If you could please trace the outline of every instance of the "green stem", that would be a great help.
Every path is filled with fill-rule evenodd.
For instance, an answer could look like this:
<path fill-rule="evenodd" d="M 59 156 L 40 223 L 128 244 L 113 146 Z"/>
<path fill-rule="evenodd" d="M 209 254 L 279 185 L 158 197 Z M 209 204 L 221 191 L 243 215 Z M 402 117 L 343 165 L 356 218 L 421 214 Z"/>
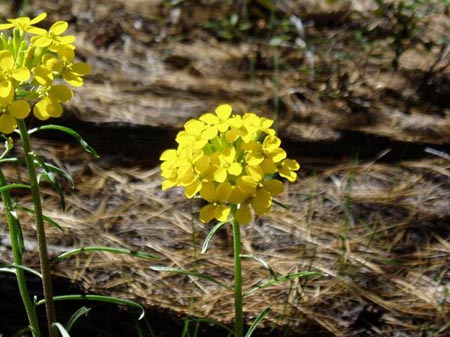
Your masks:
<path fill-rule="evenodd" d="M 11 243 L 14 263 L 16 265 L 22 265 L 22 253 L 19 244 L 20 237 L 19 236 L 19 232 L 20 228 L 18 228 L 19 224 L 17 220 L 13 215 L 14 210 L 9 191 L 3 191 L 1 194 L 3 200 Z M 31 299 L 27 286 L 24 270 L 17 268 L 15 272 L 19 290 L 25 309 L 28 318 L 29 326 L 33 337 L 40 337 L 41 335 L 40 329 L 34 304 Z M 7 183 L 2 171 L 0 169 L 0 186 L 6 186 Z"/>
<path fill-rule="evenodd" d="M 237 205 L 232 205 L 231 210 L 232 217 L 233 237 L 234 263 L 234 296 L 235 318 L 235 337 L 243 337 L 244 330 L 243 327 L 243 309 L 242 286 L 242 279 L 241 256 L 241 248 L 240 227 L 239 223 L 236 218 Z"/>
<path fill-rule="evenodd" d="M 48 256 L 43 214 L 42 209 L 39 186 L 37 178 L 36 169 L 34 161 L 34 155 L 31 148 L 30 140 L 24 120 L 17 119 L 27 168 L 30 181 L 32 195 L 34 207 L 36 229 L 39 248 L 39 254 L 42 278 L 42 281 L 44 296 L 46 303 L 46 312 L 48 328 L 50 337 L 58 337 L 58 331 L 55 325 L 56 319 L 55 308 L 53 300 L 53 294 L 49 262 Z"/>

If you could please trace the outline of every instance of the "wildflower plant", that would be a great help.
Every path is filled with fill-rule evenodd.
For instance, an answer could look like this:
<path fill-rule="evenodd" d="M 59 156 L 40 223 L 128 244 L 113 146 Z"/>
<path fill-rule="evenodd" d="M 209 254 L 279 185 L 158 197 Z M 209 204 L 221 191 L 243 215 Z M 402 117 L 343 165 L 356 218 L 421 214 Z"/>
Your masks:
<path fill-rule="evenodd" d="M 285 150 L 281 148 L 281 141 L 272 127 L 273 121 L 250 112 L 243 115 L 232 114 L 232 107 L 226 103 L 217 107 L 214 113 L 209 112 L 186 122 L 182 131 L 176 136 L 177 148 L 164 151 L 160 157 L 161 161 L 162 189 L 165 190 L 177 186 L 183 187 L 185 196 L 189 198 L 199 197 L 207 202 L 200 210 L 200 219 L 204 224 L 217 219 L 220 225 L 231 221 L 233 229 L 234 267 L 235 337 L 243 337 L 243 322 L 240 226 L 251 223 L 254 214 L 259 215 L 268 214 L 276 196 L 284 191 L 284 180 L 295 182 L 299 165 L 297 161 L 288 158 Z M 215 226 L 210 234 L 219 227 Z"/>
<path fill-rule="evenodd" d="M 62 335 L 67 336 L 71 326 L 76 319 L 82 316 L 82 311 L 76 312 L 66 327 L 56 321 L 54 301 L 75 299 L 105 301 L 143 308 L 133 302 L 104 296 L 80 295 L 53 296 L 44 222 L 62 229 L 53 219 L 43 214 L 39 182 L 44 181 L 51 183 L 60 196 L 61 208 L 65 207 L 63 189 L 56 176 L 61 175 L 74 185 L 70 175 L 60 168 L 48 163 L 33 150 L 30 136 L 41 130 L 56 130 L 64 132 L 76 138 L 85 151 L 97 157 L 95 150 L 86 143 L 77 132 L 69 128 L 57 125 L 45 125 L 29 130 L 25 120 L 31 115 L 42 121 L 62 116 L 63 104 L 70 101 L 73 95 L 71 88 L 83 86 L 83 77 L 91 72 L 90 66 L 86 63 L 77 61 L 75 57 L 75 36 L 66 34 L 69 24 L 64 21 L 56 21 L 48 30 L 35 26 L 46 18 L 46 13 L 42 13 L 34 18 L 24 17 L 9 19 L 7 23 L 0 23 L 0 135 L 5 141 L 4 153 L 0 155 L 0 163 L 25 163 L 27 168 L 29 184 L 8 184 L 0 168 L 0 194 L 2 198 L 10 237 L 14 262 L 0 268 L 1 272 L 11 272 L 15 274 L 29 324 L 27 331 L 34 337 L 42 336 L 36 312 L 37 307 L 45 304 L 49 337 L 56 337 L 59 329 Z M 22 258 L 25 249 L 20 222 L 16 212 L 17 209 L 28 211 L 34 215 L 39 252 L 40 272 L 31 269 L 23 265 Z M 25 272 L 31 272 L 39 276 L 42 280 L 44 299 L 32 301 L 26 282 Z M 86 247 L 81 249 L 70 251 L 58 257 L 60 259 L 83 252 L 100 251 L 128 254 L 154 260 L 153 256 L 110 247 Z M 22 188 L 31 190 L 34 209 L 21 206 L 12 200 L 9 189 Z M 24 160 L 7 156 L 13 145 L 13 141 L 9 134 L 16 132 L 20 135 L 24 156 Z"/>

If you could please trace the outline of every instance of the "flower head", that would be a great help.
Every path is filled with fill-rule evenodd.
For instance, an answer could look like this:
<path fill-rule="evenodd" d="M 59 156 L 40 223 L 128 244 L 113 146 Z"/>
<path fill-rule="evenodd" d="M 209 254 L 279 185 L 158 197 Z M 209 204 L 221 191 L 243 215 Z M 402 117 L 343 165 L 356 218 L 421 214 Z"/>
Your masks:
<path fill-rule="evenodd" d="M 12 94 L 10 96 L 4 99 L 0 98 L 0 132 L 6 134 L 12 133 L 16 127 L 17 123 L 16 119 L 23 119 L 27 117 L 30 111 L 30 107 L 27 101 L 23 100 L 12 100 Z"/>
<path fill-rule="evenodd" d="M 44 12 L 32 19 L 28 17 L 22 17 L 9 19 L 7 20 L 9 23 L 0 24 L 0 30 L 4 30 L 12 28 L 15 28 L 20 30 L 24 32 L 28 32 L 33 34 L 37 34 L 38 33 L 42 34 L 46 30 L 39 28 L 33 26 L 33 25 L 40 22 L 46 18 L 47 14 Z"/>
<path fill-rule="evenodd" d="M 12 29 L 12 31 L 0 32 L 0 133 L 11 133 L 16 126 L 16 119 L 26 118 L 29 114 L 31 105 L 35 117 L 41 120 L 45 120 L 51 117 L 59 117 L 63 111 L 62 103 L 70 101 L 72 97 L 72 89 L 63 83 L 76 87 L 84 85 L 83 77 L 91 71 L 89 65 L 83 62 L 77 62 L 75 58 L 74 35 L 64 35 L 68 28 L 68 23 L 64 21 L 57 21 L 47 30 L 33 26 L 46 18 L 47 13 L 42 13 L 35 18 L 23 17 L 6 20 L 9 22 L 0 24 L 0 31 Z"/>
<path fill-rule="evenodd" d="M 296 160 L 286 158 L 287 154 L 280 146 L 281 142 L 272 126 L 272 120 L 249 113 L 242 115 L 232 115 L 232 108 L 229 104 L 218 105 L 214 113 L 208 113 L 186 122 L 184 130 L 180 131 L 176 138 L 178 145 L 177 149 L 168 149 L 161 154 L 161 174 L 164 179 L 162 186 L 163 190 L 176 186 L 184 187 L 186 198 L 192 198 L 197 195 L 204 199 L 208 204 L 200 209 L 200 220 L 206 223 L 212 220 L 227 221 L 233 204 L 237 209 L 236 218 L 241 225 L 251 222 L 253 212 L 259 215 L 269 212 L 272 205 L 273 197 L 283 192 L 285 186 L 279 177 L 295 182 L 297 176 L 295 172 L 300 168 Z"/>

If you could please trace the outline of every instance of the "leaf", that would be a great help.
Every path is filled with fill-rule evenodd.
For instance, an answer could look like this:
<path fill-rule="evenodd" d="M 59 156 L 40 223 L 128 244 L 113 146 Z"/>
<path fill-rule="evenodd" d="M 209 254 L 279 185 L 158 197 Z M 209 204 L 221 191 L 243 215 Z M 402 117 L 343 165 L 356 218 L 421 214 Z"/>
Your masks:
<path fill-rule="evenodd" d="M 70 335 L 66 329 L 65 330 L 64 326 L 57 322 L 53 323 L 53 324 L 59 331 L 62 337 L 70 337 Z"/>
<path fill-rule="evenodd" d="M 26 189 L 30 189 L 31 187 L 30 185 L 20 184 L 11 184 L 7 185 L 0 187 L 0 193 L 11 190 L 12 189 L 21 188 Z"/>
<path fill-rule="evenodd" d="M 66 325 L 67 331 L 70 331 L 72 327 L 76 322 L 77 320 L 83 316 L 87 316 L 91 309 L 84 306 L 80 308 L 73 314 L 72 314 L 69 320 Z"/>
<path fill-rule="evenodd" d="M 84 151 L 90 154 L 96 159 L 100 158 L 99 157 L 94 148 L 93 148 L 74 130 L 70 128 L 58 125 L 54 125 L 50 124 L 48 125 L 44 125 L 36 128 L 29 131 L 29 134 L 42 130 L 55 130 L 63 132 L 73 137 L 77 140 Z"/>
<path fill-rule="evenodd" d="M 64 230 L 61 225 L 49 216 L 43 215 L 43 220 L 47 223 L 61 231 L 64 232 Z M 35 212 L 34 210 L 23 206 L 17 205 L 15 205 L 14 208 L 17 209 L 27 212 L 31 214 L 35 214 Z"/>
<path fill-rule="evenodd" d="M 33 269 L 22 265 L 8 264 L 0 264 L 0 272 L 7 272 L 16 274 L 15 269 L 20 269 L 28 272 L 37 276 L 42 279 L 42 275 L 38 272 Z"/>
<path fill-rule="evenodd" d="M 100 295 L 78 294 L 68 295 L 54 296 L 53 301 L 79 300 L 90 301 L 94 301 L 101 302 L 110 303 L 132 307 L 140 310 L 139 320 L 143 318 L 145 314 L 145 310 L 144 310 L 143 306 L 135 302 L 129 300 L 117 298 L 116 297 Z M 44 305 L 47 300 L 43 299 L 37 302 L 36 301 L 36 306 Z"/>
<path fill-rule="evenodd" d="M 210 276 L 205 274 L 194 271 L 180 269 L 171 267 L 159 266 L 150 266 L 150 270 L 151 269 L 155 271 L 170 272 L 176 273 L 178 274 L 189 275 L 207 280 L 217 284 L 227 289 L 231 289 L 230 287 Z"/>
<path fill-rule="evenodd" d="M 251 255 L 245 255 L 247 254 L 242 255 L 241 253 L 241 257 L 248 258 L 252 259 L 260 263 L 263 267 L 269 271 L 270 275 L 272 278 L 276 278 L 277 277 L 276 274 L 267 262 L 261 258 Z"/>
<path fill-rule="evenodd" d="M 65 197 L 64 190 L 62 186 L 56 178 L 56 177 L 53 172 L 49 167 L 49 164 L 45 163 L 43 159 L 40 156 L 34 155 L 34 162 L 45 171 L 41 172 L 38 176 L 38 180 L 39 182 L 41 177 L 52 185 L 55 190 L 59 196 L 61 209 L 64 211 L 66 206 L 65 201 Z"/>
<path fill-rule="evenodd" d="M 255 287 L 251 289 L 247 294 L 251 294 L 260 289 L 279 283 L 298 278 L 302 278 L 318 276 L 325 276 L 327 275 L 322 273 L 316 272 L 299 272 L 295 273 L 289 274 L 282 276 L 278 276 L 274 278 L 270 279 Z"/>
<path fill-rule="evenodd" d="M 44 162 L 41 163 L 44 165 L 43 169 L 44 169 L 51 172 L 60 174 L 61 175 L 67 179 L 72 189 L 76 188 L 74 182 L 72 178 L 67 172 L 60 168 L 54 165 Z"/>
<path fill-rule="evenodd" d="M 246 334 L 245 337 L 251 337 L 252 334 L 259 324 L 264 318 L 271 310 L 270 308 L 267 308 L 261 312 L 253 322 Z"/>
<path fill-rule="evenodd" d="M 209 243 L 212 238 L 217 231 L 225 224 L 228 222 L 220 222 L 214 226 L 210 231 L 205 239 L 205 240 L 202 246 L 201 253 L 202 254 L 206 253 L 207 249 L 208 249 Z"/>
<path fill-rule="evenodd" d="M 160 259 L 153 255 L 147 253 L 141 252 L 136 252 L 129 249 L 101 246 L 87 246 L 89 247 L 78 248 L 64 253 L 58 256 L 56 259 L 61 260 L 65 258 L 85 252 L 107 252 L 119 254 L 125 254 L 130 255 L 134 257 L 137 257 L 155 261 Z"/>

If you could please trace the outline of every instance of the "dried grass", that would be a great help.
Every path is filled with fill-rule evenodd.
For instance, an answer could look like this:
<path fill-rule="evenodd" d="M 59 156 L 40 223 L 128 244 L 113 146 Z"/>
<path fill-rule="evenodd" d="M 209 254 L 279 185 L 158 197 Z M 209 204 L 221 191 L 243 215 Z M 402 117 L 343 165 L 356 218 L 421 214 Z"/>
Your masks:
<path fill-rule="evenodd" d="M 409 336 L 417 336 L 426 331 L 435 331 L 435 336 L 444 336 L 447 330 L 441 331 L 450 316 L 450 274 L 448 268 L 450 253 L 448 222 L 450 217 L 448 176 L 450 166 L 448 161 L 433 158 L 394 164 L 373 162 L 354 164 L 338 164 L 302 176 L 296 184 L 288 186 L 280 201 L 291 206 L 288 210 L 275 206 L 268 216 L 258 218 L 253 225 L 242 227 L 244 252 L 264 259 L 280 275 L 307 270 L 323 272 L 327 276 L 276 284 L 245 297 L 246 318 L 249 322 L 268 305 L 273 310 L 266 324 L 289 325 L 296 330 L 308 333 L 317 325 L 337 336 L 353 336 L 364 330 L 368 335 L 401 336 L 400 331 Z M 68 210 L 64 213 L 59 211 L 55 194 L 46 189 L 44 200 L 46 214 L 58 221 L 65 229 L 64 234 L 49 227 L 49 240 L 51 255 L 56 255 L 67 249 L 95 245 L 121 247 L 158 255 L 162 260 L 155 264 L 204 272 L 231 286 L 233 277 L 231 238 L 229 231 L 218 232 L 206 254 L 199 254 L 200 247 L 210 227 L 197 221 L 198 203 L 184 198 L 181 189 L 161 191 L 158 168 L 126 167 L 107 168 L 102 161 L 97 163 L 75 154 L 72 147 L 55 143 L 40 147 L 52 158 L 59 158 L 76 182 L 76 190 L 68 195 Z M 76 255 L 68 260 L 54 264 L 54 273 L 79 283 L 87 291 L 129 298 L 151 307 L 159 307 L 183 314 L 204 316 L 228 323 L 232 320 L 232 295 L 229 291 L 203 279 L 150 270 L 151 262 L 127 256 L 104 253 Z M 244 260 L 244 290 L 249 290 L 269 278 L 269 272 L 254 260 Z M 27 243 L 33 245 L 34 230 L 23 221 Z M 10 168 L 7 173 L 10 178 L 17 181 L 17 170 Z M 306 160 L 298 158 L 308 171 L 313 169 Z M 21 202 L 30 203 L 29 197 L 21 196 Z M 35 264 L 35 256 L 29 259 Z"/>

